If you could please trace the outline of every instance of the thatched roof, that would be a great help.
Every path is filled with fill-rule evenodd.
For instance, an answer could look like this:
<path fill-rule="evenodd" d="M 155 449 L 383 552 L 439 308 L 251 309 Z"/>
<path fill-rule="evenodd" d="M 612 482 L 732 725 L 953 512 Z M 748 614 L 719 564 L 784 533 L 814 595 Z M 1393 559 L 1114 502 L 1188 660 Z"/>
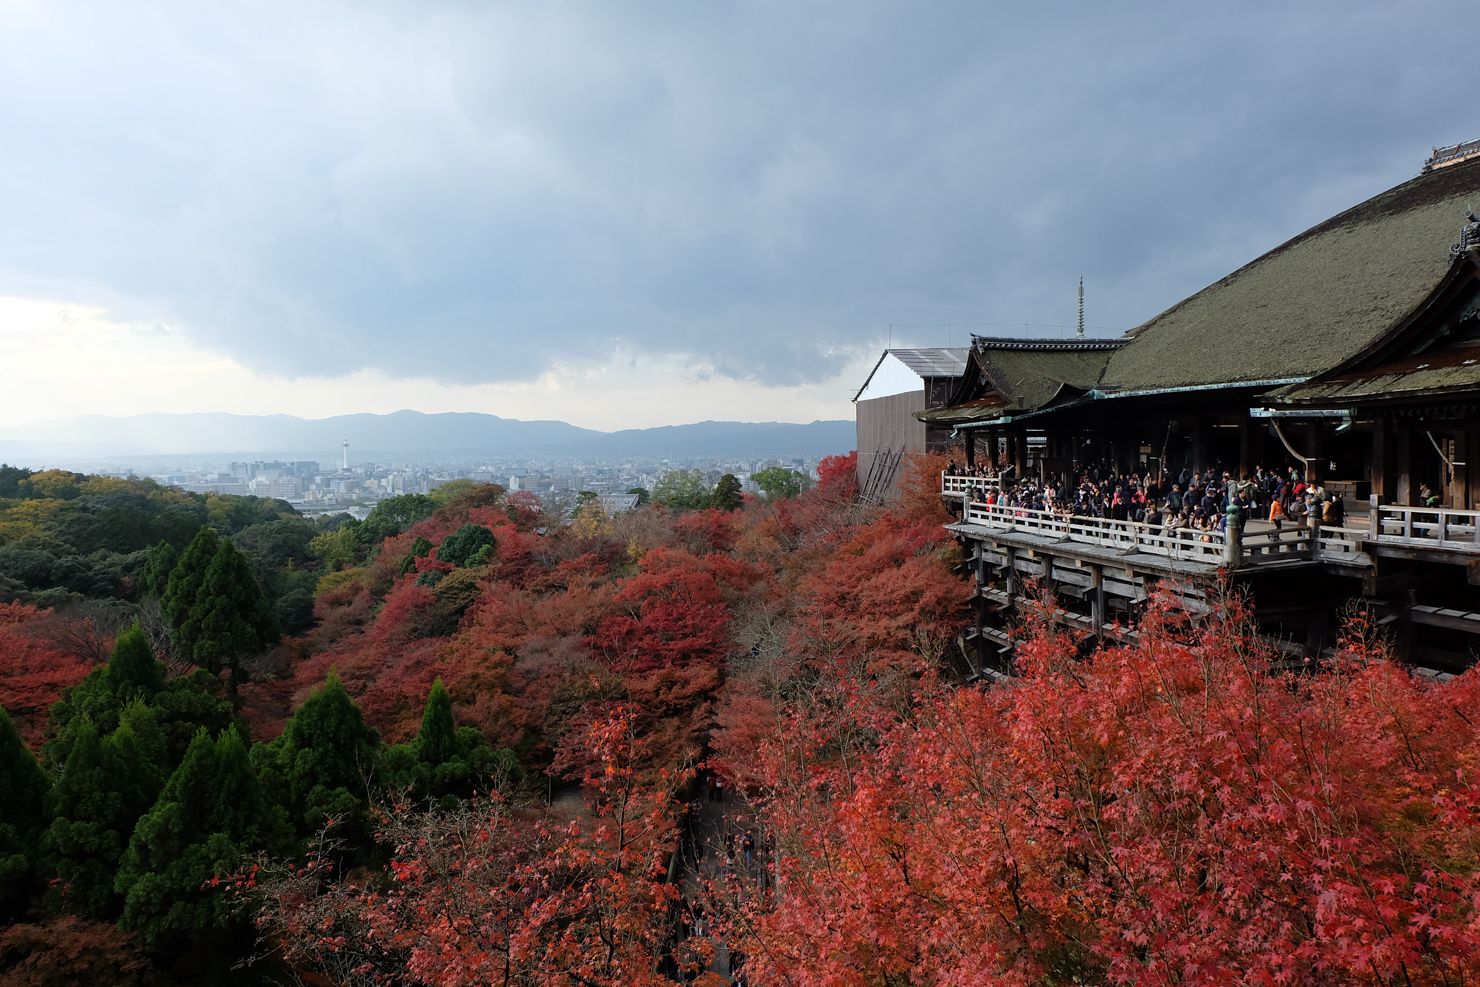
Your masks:
<path fill-rule="evenodd" d="M 919 420 L 938 425 L 953 425 L 989 420 L 1043 407 L 1064 396 L 1077 396 L 1097 386 L 1112 353 L 1124 342 L 1117 340 L 998 339 L 977 336 L 950 406 L 915 413 Z"/>
<path fill-rule="evenodd" d="M 1291 382 L 1331 369 L 1369 346 L 1418 306 L 1443 278 L 1450 264 L 1449 248 L 1464 223 L 1466 203 L 1480 204 L 1480 163 L 1479 159 L 1425 173 L 1315 226 L 1127 333 L 1132 342 L 1113 355 L 1103 379 L 1104 389 L 1130 392 L 1234 383 Z"/>
<path fill-rule="evenodd" d="M 1456 392 L 1473 392 L 1480 384 L 1480 351 L 1471 349 L 1443 352 L 1388 364 L 1366 372 L 1339 375 L 1323 381 L 1286 386 L 1265 396 L 1271 405 L 1324 406 L 1357 405 L 1374 399 L 1395 400 L 1423 397 L 1437 397 Z"/>
<path fill-rule="evenodd" d="M 981 424 L 1068 405 L 1150 394 L 1172 396 L 1180 391 L 1240 388 L 1245 394 L 1269 391 L 1268 397 L 1282 403 L 1328 403 L 1402 392 L 1472 388 L 1480 381 L 1480 365 L 1463 356 L 1450 360 L 1424 360 L 1293 386 L 1350 365 L 1397 329 L 1429 300 L 1451 269 L 1450 249 L 1464 223 L 1468 203 L 1480 204 L 1479 158 L 1429 171 L 1311 228 L 1113 341 L 977 339 L 949 407 L 917 413 L 919 419 L 945 425 Z"/>

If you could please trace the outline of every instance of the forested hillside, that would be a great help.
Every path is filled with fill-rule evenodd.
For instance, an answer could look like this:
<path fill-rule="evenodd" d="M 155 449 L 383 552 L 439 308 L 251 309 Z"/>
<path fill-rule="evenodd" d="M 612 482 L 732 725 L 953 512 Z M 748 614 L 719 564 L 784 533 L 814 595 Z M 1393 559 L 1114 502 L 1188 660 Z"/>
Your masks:
<path fill-rule="evenodd" d="M 1354 622 L 1345 650 L 1317 675 L 1277 672 L 1235 599 L 1197 620 L 1158 602 L 1135 645 L 1098 647 L 1025 618 L 1015 685 L 965 686 L 958 638 L 969 594 L 926 456 L 905 496 L 889 511 L 857 503 L 852 456 L 824 462 L 819 487 L 796 496 L 683 511 L 655 508 L 608 518 L 589 500 L 567 526 L 543 517 L 536 497 L 468 484 L 386 502 L 365 522 L 313 526 L 268 504 L 198 499 L 133 482 L 19 475 L 6 508 L 4 547 L 117 566 L 117 575 L 84 590 L 14 577 L 0 621 L 0 910 L 0 983 L 633 984 L 738 974 L 753 984 L 1467 983 L 1479 973 L 1480 805 L 1473 675 L 1432 686 L 1386 660 L 1375 630 Z M 722 812 L 740 827 L 704 848 L 702 836 Z M 130 543 L 114 509 L 155 528 Z M 718 782 L 738 793 L 720 806 L 693 795 Z M 81 554 L 87 530 L 118 530 Z M 284 601 L 300 592 L 311 602 L 299 619 Z"/>

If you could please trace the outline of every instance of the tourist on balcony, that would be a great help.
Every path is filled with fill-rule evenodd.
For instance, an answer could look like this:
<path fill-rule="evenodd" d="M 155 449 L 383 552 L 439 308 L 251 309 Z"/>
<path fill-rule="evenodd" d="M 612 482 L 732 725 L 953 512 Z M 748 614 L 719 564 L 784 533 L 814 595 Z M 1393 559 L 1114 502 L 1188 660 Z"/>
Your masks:
<path fill-rule="evenodd" d="M 1343 496 L 1337 495 L 1325 499 L 1323 523 L 1328 526 L 1335 527 L 1343 527 L 1345 511 Z"/>

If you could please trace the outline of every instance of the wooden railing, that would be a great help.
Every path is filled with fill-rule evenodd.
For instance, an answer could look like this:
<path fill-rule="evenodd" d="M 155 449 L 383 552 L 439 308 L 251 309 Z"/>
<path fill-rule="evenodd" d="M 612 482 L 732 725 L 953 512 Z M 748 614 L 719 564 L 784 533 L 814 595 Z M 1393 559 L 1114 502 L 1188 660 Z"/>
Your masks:
<path fill-rule="evenodd" d="M 976 477 L 942 474 L 942 494 L 970 494 L 976 491 L 984 493 L 1000 491 L 1000 483 L 998 477 Z"/>
<path fill-rule="evenodd" d="M 968 523 L 1025 532 L 1113 549 L 1123 554 L 1142 552 L 1174 559 L 1227 565 L 1229 549 L 1225 532 L 1096 518 L 996 504 L 990 505 L 970 497 L 963 516 Z M 1238 565 L 1257 565 L 1271 562 L 1312 558 L 1312 541 L 1310 528 L 1292 526 L 1281 531 L 1256 532 L 1242 531 Z M 1364 529 L 1343 527 L 1321 527 L 1318 531 L 1318 549 L 1315 556 L 1322 561 L 1367 564 L 1362 547 L 1369 534 Z M 979 479 L 948 477 L 942 480 L 975 480 Z"/>
<path fill-rule="evenodd" d="M 1373 543 L 1439 549 L 1480 554 L 1480 512 L 1431 508 L 1386 505 L 1373 508 L 1367 536 Z"/>
<path fill-rule="evenodd" d="M 1140 522 L 1092 518 L 973 501 L 968 506 L 965 519 L 971 523 L 1008 528 L 1110 548 L 1129 554 L 1138 551 L 1174 558 L 1215 563 L 1222 561 L 1226 553 L 1225 535 L 1221 532 L 1148 525 Z"/>

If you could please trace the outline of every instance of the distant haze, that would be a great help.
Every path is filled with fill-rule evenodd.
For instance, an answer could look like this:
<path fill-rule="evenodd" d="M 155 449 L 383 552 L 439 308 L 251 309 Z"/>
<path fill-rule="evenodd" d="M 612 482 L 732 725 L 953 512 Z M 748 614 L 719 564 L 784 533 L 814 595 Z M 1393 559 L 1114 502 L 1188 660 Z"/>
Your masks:
<path fill-rule="evenodd" d="M 0 429 L 0 460 L 31 466 L 151 456 L 197 455 L 310 458 L 328 463 L 340 460 L 342 440 L 349 438 L 351 462 L 393 459 L 482 458 L 499 459 L 726 457 L 792 456 L 813 458 L 852 450 L 855 436 L 853 421 L 816 421 L 809 424 L 716 422 L 610 432 L 591 430 L 558 421 L 523 421 L 476 413 L 423 414 L 410 410 L 386 415 L 358 414 L 310 420 L 286 415 L 250 416 L 219 413 L 142 415 L 126 417 L 87 416 Z"/>

